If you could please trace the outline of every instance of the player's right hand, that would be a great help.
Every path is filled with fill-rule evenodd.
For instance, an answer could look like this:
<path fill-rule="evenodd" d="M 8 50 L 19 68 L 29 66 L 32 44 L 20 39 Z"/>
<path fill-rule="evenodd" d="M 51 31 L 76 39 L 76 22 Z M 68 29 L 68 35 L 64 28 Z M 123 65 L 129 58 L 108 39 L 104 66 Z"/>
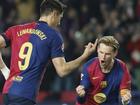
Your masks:
<path fill-rule="evenodd" d="M 97 43 L 98 43 L 98 39 L 96 39 L 95 43 L 93 43 L 89 42 L 88 45 L 85 46 L 85 49 L 83 55 L 87 57 L 91 55 L 96 49 Z"/>
<path fill-rule="evenodd" d="M 85 96 L 85 92 L 86 93 L 83 85 L 79 85 L 76 89 L 76 91 L 78 95 L 78 96 L 83 97 Z"/>

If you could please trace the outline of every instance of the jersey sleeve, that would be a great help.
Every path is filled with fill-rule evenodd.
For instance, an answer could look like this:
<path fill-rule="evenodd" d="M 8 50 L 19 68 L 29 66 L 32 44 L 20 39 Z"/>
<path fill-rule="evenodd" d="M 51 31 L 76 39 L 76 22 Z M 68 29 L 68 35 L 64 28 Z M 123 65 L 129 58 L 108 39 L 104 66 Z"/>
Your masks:
<path fill-rule="evenodd" d="M 120 86 L 120 89 L 131 89 L 131 78 L 128 68 L 127 69 L 126 64 L 123 63 L 122 66 L 124 72 L 122 78 Z"/>
<path fill-rule="evenodd" d="M 58 33 L 56 33 L 56 34 L 53 40 L 52 39 L 51 50 L 51 58 L 60 57 L 64 56 L 64 50 L 63 52 L 64 46 L 64 44 L 62 39 Z"/>
<path fill-rule="evenodd" d="M 86 88 L 84 89 L 88 89 L 90 86 L 90 80 L 87 68 L 88 68 L 87 64 L 85 64 L 82 69 L 81 78 L 80 85 L 82 85 Z"/>
<path fill-rule="evenodd" d="M 13 27 L 8 28 L 6 31 L 4 31 L 6 32 L 1 34 L 5 40 L 6 44 L 6 48 L 7 47 L 9 46 L 12 39 Z"/>
<path fill-rule="evenodd" d="M 83 85 L 85 87 L 85 91 L 87 91 L 89 89 L 90 85 L 90 81 L 87 68 L 89 67 L 85 64 L 82 69 L 81 78 L 80 85 Z M 77 97 L 77 103 L 78 105 L 83 104 L 86 100 L 86 95 L 82 97 L 78 96 Z"/>

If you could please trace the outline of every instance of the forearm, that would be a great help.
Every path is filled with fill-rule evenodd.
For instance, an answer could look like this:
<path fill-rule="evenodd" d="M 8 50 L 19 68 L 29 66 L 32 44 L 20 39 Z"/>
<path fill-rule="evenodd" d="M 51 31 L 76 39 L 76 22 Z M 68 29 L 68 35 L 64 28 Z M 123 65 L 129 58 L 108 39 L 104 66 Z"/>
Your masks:
<path fill-rule="evenodd" d="M 66 75 L 73 71 L 79 67 L 86 61 L 86 57 L 82 55 L 83 56 L 81 56 L 76 59 L 65 63 L 64 67 L 65 69 L 64 68 L 65 75 Z"/>
<path fill-rule="evenodd" d="M 88 57 L 95 51 L 97 43 L 97 39 L 95 43 L 96 44 L 88 43 L 88 44 L 85 49 L 84 52 L 81 56 L 74 60 L 67 62 L 66 62 L 64 57 L 57 57 L 52 59 L 52 61 L 55 67 L 57 72 L 59 75 L 60 76 L 62 77 L 68 74 L 76 69 L 85 62 Z"/>
<path fill-rule="evenodd" d="M 65 58 L 61 57 L 57 58 L 55 58 L 52 60 L 57 72 L 60 77 L 62 77 L 69 74 L 71 72 L 78 68 L 86 59 L 83 55 L 78 58 L 74 60 L 67 62 L 66 63 Z"/>
<path fill-rule="evenodd" d="M 89 42 L 87 46 L 85 46 L 85 49 L 82 55 L 78 58 L 72 61 L 66 63 L 66 69 L 64 69 L 65 71 L 65 75 L 69 74 L 70 72 L 77 68 L 84 63 L 91 54 L 95 52 L 96 48 L 96 47 L 98 40 L 96 40 L 94 44 L 90 43 Z"/>

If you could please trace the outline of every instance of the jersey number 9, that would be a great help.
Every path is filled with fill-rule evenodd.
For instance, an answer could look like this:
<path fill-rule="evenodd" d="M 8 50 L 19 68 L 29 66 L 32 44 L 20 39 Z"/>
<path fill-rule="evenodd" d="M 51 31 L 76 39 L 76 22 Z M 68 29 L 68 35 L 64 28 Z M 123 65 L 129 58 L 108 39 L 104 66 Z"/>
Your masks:
<path fill-rule="evenodd" d="M 20 70 L 23 71 L 27 69 L 28 68 L 31 56 L 33 47 L 32 43 L 28 42 L 25 42 L 21 47 L 19 54 L 19 59 L 20 57 L 21 61 L 18 61 L 18 65 Z"/>

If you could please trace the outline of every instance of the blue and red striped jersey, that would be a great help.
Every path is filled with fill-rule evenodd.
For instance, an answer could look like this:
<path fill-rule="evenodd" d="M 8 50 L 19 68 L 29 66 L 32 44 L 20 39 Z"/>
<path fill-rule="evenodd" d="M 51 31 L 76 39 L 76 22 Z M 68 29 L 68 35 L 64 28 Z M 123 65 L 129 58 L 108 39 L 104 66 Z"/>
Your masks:
<path fill-rule="evenodd" d="M 80 84 L 85 86 L 86 95 L 83 97 L 77 97 L 77 101 L 76 105 L 119 105 L 119 98 L 120 90 L 123 89 L 131 89 L 131 78 L 128 70 L 125 64 L 125 63 L 118 59 L 115 59 L 115 61 L 113 67 L 109 73 L 104 73 L 102 72 L 100 67 L 99 60 L 97 57 L 94 58 L 90 60 L 83 66 L 81 75 L 81 79 Z"/>
<path fill-rule="evenodd" d="M 42 79 L 44 74 L 45 70 L 44 68 L 49 59 L 55 58 L 56 57 L 60 57 L 64 56 L 63 47 L 62 49 L 63 44 L 63 40 L 60 34 L 52 28 L 48 26 L 49 25 L 45 22 L 39 21 L 38 22 L 34 22 L 26 24 L 14 26 L 9 28 L 6 32 L 2 34 L 6 42 L 7 46 L 11 45 L 11 58 L 10 71 L 10 75 L 4 86 L 3 93 L 5 94 L 7 93 L 27 98 L 31 100 L 35 101 L 40 85 Z"/>

